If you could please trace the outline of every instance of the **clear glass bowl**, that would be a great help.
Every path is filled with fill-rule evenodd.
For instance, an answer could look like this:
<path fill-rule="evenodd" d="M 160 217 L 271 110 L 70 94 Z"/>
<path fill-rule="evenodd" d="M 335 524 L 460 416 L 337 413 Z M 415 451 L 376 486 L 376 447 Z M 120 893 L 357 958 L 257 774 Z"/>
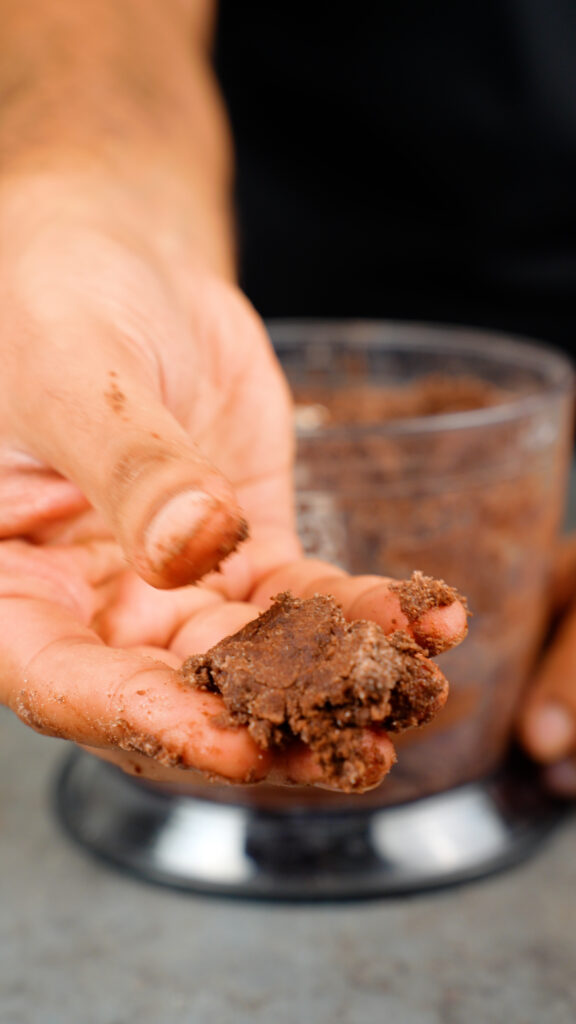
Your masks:
<path fill-rule="evenodd" d="M 95 854 L 142 878 L 187 889 L 238 895 L 314 899 L 407 892 L 477 877 L 517 862 L 531 852 L 562 814 L 526 761 L 507 758 L 516 709 L 542 643 L 548 616 L 548 587 L 553 549 L 562 517 L 572 438 L 572 372 L 567 360 L 542 347 L 474 331 L 378 323 L 289 323 L 270 324 L 273 339 L 297 398 L 298 449 L 295 469 L 299 523 L 306 550 L 355 572 L 407 577 L 415 568 L 446 579 L 467 595 L 473 615 L 469 635 L 460 647 L 439 659 L 452 685 L 447 705 L 433 723 L 398 738 L 398 762 L 379 788 L 363 795 L 343 795 L 316 788 L 232 787 L 190 778 L 181 788 L 141 782 L 84 752 L 75 752 L 61 771 L 57 793 L 58 816 L 67 832 Z M 475 394 L 479 408 L 464 408 Z"/>
<path fill-rule="evenodd" d="M 547 592 L 553 547 L 562 520 L 571 448 L 573 376 L 564 356 L 539 345 L 474 330 L 372 322 L 276 322 L 269 325 L 273 342 L 296 397 L 298 447 L 295 473 L 299 529 L 307 552 L 338 564 L 353 573 L 408 577 L 415 568 L 444 579 L 467 595 L 472 616 L 469 635 L 462 646 L 438 659 L 452 686 L 446 708 L 430 726 L 397 738 L 398 763 L 379 789 L 362 797 L 277 793 L 278 800 L 386 804 L 412 799 L 486 775 L 499 764 L 509 743 L 516 706 L 540 648 L 547 622 Z M 465 408 L 479 400 L 481 408 Z"/>

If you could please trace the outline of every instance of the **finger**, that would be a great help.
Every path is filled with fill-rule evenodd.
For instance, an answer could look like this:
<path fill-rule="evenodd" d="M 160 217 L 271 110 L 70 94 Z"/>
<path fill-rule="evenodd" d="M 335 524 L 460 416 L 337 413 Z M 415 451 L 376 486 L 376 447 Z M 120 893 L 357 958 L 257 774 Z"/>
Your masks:
<path fill-rule="evenodd" d="M 151 644 L 140 644 L 131 648 L 131 653 L 150 659 L 151 658 L 173 669 L 178 670 L 181 664 L 181 660 L 177 655 L 170 651 L 155 646 Z"/>
<path fill-rule="evenodd" d="M 65 609 L 43 600 L 21 597 L 0 599 L 4 638 L 0 651 L 0 699 L 14 710 L 25 723 L 44 734 L 57 736 L 91 746 L 122 749 L 151 756 L 164 766 L 193 768 L 235 781 L 251 781 L 266 776 L 271 756 L 257 748 L 245 729 L 222 729 L 215 721 L 224 708 L 219 697 L 184 687 L 174 671 L 157 661 L 132 652 L 109 649 L 86 627 L 82 625 Z"/>
<path fill-rule="evenodd" d="M 298 741 L 276 755 L 268 774 L 266 782 L 284 785 L 314 785 L 320 788 L 338 791 L 342 788 L 326 777 L 312 750 Z M 361 739 L 363 760 L 362 785 L 354 790 L 364 792 L 374 788 L 380 784 L 393 766 L 396 760 L 396 754 L 392 743 L 385 732 L 378 730 L 366 730 Z"/>
<path fill-rule="evenodd" d="M 128 647 L 143 643 L 154 645 L 160 648 L 168 648 L 173 637 L 185 623 L 205 607 L 223 604 L 223 597 L 204 586 L 189 586 L 170 591 L 152 588 L 131 570 L 127 570 L 108 585 L 102 588 L 99 597 L 99 609 L 91 624 L 100 637 L 111 646 Z"/>
<path fill-rule="evenodd" d="M 7 452 L 2 453 L 0 469 L 0 538 L 35 534 L 40 522 L 46 527 L 59 522 L 65 517 L 76 516 L 89 507 L 86 498 L 73 483 L 52 470 L 40 465 L 34 460 L 19 453 L 13 453 L 10 458 Z"/>
<path fill-rule="evenodd" d="M 22 598 L 28 598 L 31 594 L 48 602 L 52 602 L 65 608 L 81 622 L 87 624 L 92 616 L 94 608 L 94 593 L 89 580 L 84 577 L 85 566 L 82 554 L 78 564 L 66 557 L 64 552 L 54 549 L 43 549 L 22 540 L 2 540 L 0 544 L 0 600 Z M 10 638 L 4 631 L 4 643 L 9 642 Z"/>
<path fill-rule="evenodd" d="M 185 771 L 180 767 L 167 767 L 150 757 L 131 751 L 127 752 L 119 749 L 105 749 L 82 744 L 82 748 L 92 755 L 118 767 L 126 774 L 134 776 L 153 783 L 168 785 L 172 791 L 176 789 L 183 792 L 193 792 L 200 788 L 206 790 L 208 794 L 211 786 L 219 779 L 215 772 L 208 775 L 189 768 Z M 231 781 L 223 777 L 221 781 L 225 783 Z"/>
<path fill-rule="evenodd" d="M 251 509 L 251 537 L 233 554 L 224 563 L 219 571 L 210 574 L 201 581 L 203 585 L 230 600 L 246 600 L 252 592 L 257 582 L 280 566 L 303 559 L 301 543 L 290 523 L 277 527 L 266 522 L 266 517 L 272 514 L 272 509 L 279 509 L 289 519 L 291 498 L 287 488 L 283 489 L 277 478 L 272 478 L 273 487 L 261 487 L 257 501 L 252 487 L 250 495 L 248 488 L 242 486 L 242 496 L 245 507 Z M 334 567 L 334 572 L 340 572 Z"/>
<path fill-rule="evenodd" d="M 210 787 L 219 781 L 217 775 L 208 776 L 192 770 L 183 771 L 178 768 L 170 768 L 142 754 L 117 750 L 85 747 L 88 752 L 118 767 L 127 774 L 155 783 L 165 784 L 183 793 L 204 790 L 206 796 L 210 796 Z M 274 753 L 271 758 L 267 776 L 263 781 L 267 784 L 284 787 L 297 786 L 312 786 L 333 791 L 341 790 L 326 780 L 322 769 L 312 751 L 299 741 L 295 741 L 285 749 Z M 393 745 L 385 733 L 368 730 L 363 738 L 366 761 L 371 767 L 371 773 L 363 776 L 362 792 L 379 785 L 395 763 L 396 757 Z"/>
<path fill-rule="evenodd" d="M 570 604 L 576 592 L 576 531 L 560 539 L 556 548 L 550 590 L 550 612 L 553 618 L 558 617 Z"/>
<path fill-rule="evenodd" d="M 98 606 L 98 596 L 94 587 L 117 573 L 123 561 L 116 543 L 104 540 L 51 547 L 40 547 L 26 541 L 14 539 L 0 541 L 0 593 L 4 596 L 29 596 L 32 590 L 35 597 L 40 597 L 66 607 L 84 624 L 90 623 Z"/>
<path fill-rule="evenodd" d="M 542 762 L 552 762 L 563 758 L 576 748 L 576 609 L 572 608 L 565 616 L 549 649 L 546 653 L 539 668 L 535 682 L 528 695 L 520 717 L 519 727 L 521 740 L 530 754 Z"/>
<path fill-rule="evenodd" d="M 449 605 L 429 609 L 416 619 L 410 620 L 402 610 L 399 595 L 395 590 L 396 581 L 376 576 L 351 577 L 342 571 L 323 562 L 314 560 L 301 560 L 276 571 L 265 579 L 253 592 L 252 599 L 256 604 L 263 604 L 279 592 L 290 589 L 295 596 L 305 598 L 317 593 L 333 596 L 342 606 L 345 616 L 349 619 L 367 619 L 377 622 L 387 634 L 399 629 L 408 632 L 422 647 L 426 647 L 431 654 L 437 654 L 460 643 L 467 633 L 467 611 L 458 599 Z"/>
<path fill-rule="evenodd" d="M 63 338 L 58 348 L 59 360 L 54 360 L 54 346 L 48 346 L 44 357 L 40 345 L 36 372 L 25 379 L 26 394 L 13 411 L 20 432 L 33 454 L 74 482 L 100 512 L 122 546 L 128 560 L 146 581 L 156 586 L 175 586 L 195 580 L 217 566 L 243 539 L 246 529 L 232 486 L 199 452 L 183 428 L 162 404 L 153 372 L 126 347 L 94 331 L 93 343 L 82 348 L 80 361 L 77 339 L 69 346 Z M 35 408 L 35 418 L 27 415 L 28 408 Z M 39 420 L 44 425 L 40 436 L 36 425 Z M 66 374 L 61 372 L 66 360 Z"/>
<path fill-rule="evenodd" d="M 266 607 L 274 596 L 283 590 L 290 590 L 295 596 L 303 597 L 305 593 L 310 593 L 316 585 L 322 582 L 326 584 L 333 580 L 341 579 L 350 580 L 349 574 L 338 567 L 313 558 L 299 558 L 280 565 L 258 582 L 250 595 L 253 602 Z"/>
<path fill-rule="evenodd" d="M 260 610 L 257 606 L 242 602 L 223 602 L 216 604 L 211 604 L 198 612 L 190 619 L 186 621 L 172 638 L 170 644 L 170 650 L 184 659 L 194 654 L 205 652 L 225 637 L 232 635 L 258 616 Z"/>
<path fill-rule="evenodd" d="M 61 567 L 62 571 L 68 574 L 73 573 L 80 575 L 86 583 L 93 587 L 99 586 L 116 576 L 125 568 L 126 562 L 119 545 L 115 541 L 108 539 L 92 539 L 94 540 L 79 541 L 69 545 L 59 544 L 53 547 L 35 548 L 35 551 Z"/>

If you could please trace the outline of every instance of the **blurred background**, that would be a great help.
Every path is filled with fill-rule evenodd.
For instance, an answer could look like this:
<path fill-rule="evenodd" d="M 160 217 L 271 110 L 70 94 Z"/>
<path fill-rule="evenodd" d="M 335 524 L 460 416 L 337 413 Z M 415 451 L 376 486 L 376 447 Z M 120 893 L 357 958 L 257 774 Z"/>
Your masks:
<path fill-rule="evenodd" d="M 222 0 L 217 23 L 216 64 L 236 136 L 241 281 L 263 316 L 380 317 L 478 325 L 529 335 L 573 349 L 575 336 L 576 232 L 576 66 L 574 60 L 576 8 L 567 0 L 543 4 L 536 0 L 473 0 L 465 5 L 412 2 L 363 3 L 352 12 L 326 4 L 252 2 L 247 5 Z"/>

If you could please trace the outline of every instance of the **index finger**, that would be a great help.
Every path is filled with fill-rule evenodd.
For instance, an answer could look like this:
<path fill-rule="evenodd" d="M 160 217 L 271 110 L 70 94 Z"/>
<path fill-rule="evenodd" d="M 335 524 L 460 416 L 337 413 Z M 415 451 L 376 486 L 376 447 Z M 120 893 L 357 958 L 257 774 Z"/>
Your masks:
<path fill-rule="evenodd" d="M 193 768 L 237 782 L 255 781 L 267 775 L 271 756 L 257 747 L 245 729 L 220 729 L 213 721 L 224 707 L 217 696 L 185 688 L 174 670 L 151 658 L 132 651 L 108 648 L 89 628 L 81 624 L 67 609 L 41 598 L 16 596 L 0 598 L 3 639 L 0 646 L 0 697 L 25 723 L 42 733 L 101 748 L 119 748 L 151 757 L 167 767 Z"/>

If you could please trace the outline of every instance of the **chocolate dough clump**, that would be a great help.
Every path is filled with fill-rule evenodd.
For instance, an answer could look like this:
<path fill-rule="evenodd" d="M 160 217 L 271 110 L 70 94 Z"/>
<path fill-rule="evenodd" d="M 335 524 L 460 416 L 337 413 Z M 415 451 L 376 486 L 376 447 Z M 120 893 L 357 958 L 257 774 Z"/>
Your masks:
<path fill-rule="evenodd" d="M 286 593 L 279 595 L 267 611 L 203 655 L 189 658 L 180 669 L 185 680 L 195 687 L 222 694 L 226 709 L 221 721 L 223 725 L 245 725 L 259 747 L 282 746 L 297 737 L 313 750 L 330 785 L 345 791 L 361 791 L 379 783 L 386 771 L 384 760 L 366 742 L 365 730 L 374 725 L 394 733 L 428 722 L 446 702 L 448 686 L 439 669 L 407 634 L 399 631 L 388 636 L 373 622 L 358 620 L 348 624 L 334 598 L 317 595 L 304 601 Z"/>

